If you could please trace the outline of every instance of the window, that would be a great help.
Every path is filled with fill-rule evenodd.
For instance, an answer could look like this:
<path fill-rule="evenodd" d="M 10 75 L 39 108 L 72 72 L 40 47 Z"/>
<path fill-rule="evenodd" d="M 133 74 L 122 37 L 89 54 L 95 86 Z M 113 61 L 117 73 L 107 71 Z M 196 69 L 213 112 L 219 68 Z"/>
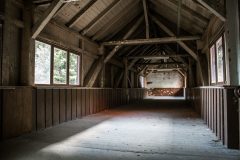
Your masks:
<path fill-rule="evenodd" d="M 80 60 L 80 56 L 71 52 L 71 53 L 66 50 L 58 48 L 48 44 L 38 41 L 36 41 L 35 50 L 35 84 L 45 84 L 52 85 L 50 84 L 59 85 L 79 85 L 79 72 Z"/>
<path fill-rule="evenodd" d="M 51 46 L 47 44 L 37 41 L 36 40 L 35 47 L 35 83 L 38 84 L 50 84 L 50 80 L 51 64 Z"/>
<path fill-rule="evenodd" d="M 54 61 L 53 78 L 53 83 L 56 84 L 66 84 L 67 82 L 67 51 L 62 50 L 58 48 L 54 48 Z"/>
<path fill-rule="evenodd" d="M 211 69 L 211 83 L 213 84 L 217 84 L 224 83 L 225 79 L 225 63 L 224 40 L 224 36 L 222 36 L 216 41 L 217 42 L 213 44 L 210 49 L 210 53 Z"/>
<path fill-rule="evenodd" d="M 70 52 L 69 69 L 69 84 L 74 85 L 78 85 L 79 83 L 79 56 L 75 54 L 71 53 Z"/>

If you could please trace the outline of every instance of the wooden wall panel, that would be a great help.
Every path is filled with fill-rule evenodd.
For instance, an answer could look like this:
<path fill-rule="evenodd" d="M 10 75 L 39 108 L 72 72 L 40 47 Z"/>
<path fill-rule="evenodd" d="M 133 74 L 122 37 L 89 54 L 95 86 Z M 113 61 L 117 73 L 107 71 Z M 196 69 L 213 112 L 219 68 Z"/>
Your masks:
<path fill-rule="evenodd" d="M 55 125 L 59 124 L 60 120 L 60 99 L 59 100 L 60 94 L 59 89 L 53 89 L 53 125 Z"/>
<path fill-rule="evenodd" d="M 86 104 L 85 102 L 86 108 L 85 107 L 86 111 L 86 115 L 89 115 L 90 113 L 90 107 L 89 102 L 90 104 L 89 100 L 90 102 L 89 95 L 89 91 L 87 88 L 85 92 L 86 98 L 85 96 L 86 102 L 85 100 Z"/>
<path fill-rule="evenodd" d="M 62 123 L 66 121 L 66 90 L 64 89 L 60 89 L 60 123 Z"/>
<path fill-rule="evenodd" d="M 74 89 L 72 91 L 72 118 L 73 120 L 77 118 L 77 91 L 78 90 Z"/>
<path fill-rule="evenodd" d="M 84 88 L 82 91 L 81 97 L 82 95 L 82 116 L 86 116 L 86 93 Z"/>
<path fill-rule="evenodd" d="M 195 107 L 196 108 L 200 108 L 201 110 L 203 120 L 205 121 L 208 126 L 223 143 L 225 145 L 229 148 L 238 149 L 239 147 L 239 127 L 238 121 L 239 123 L 239 118 L 237 108 L 239 104 L 238 105 L 237 97 L 235 97 L 234 91 L 235 87 L 213 88 L 208 87 L 206 88 L 196 88 L 192 90 L 192 101 Z"/>
<path fill-rule="evenodd" d="M 93 91 L 91 88 L 89 91 L 89 106 L 90 112 L 89 110 L 90 114 L 93 114 Z"/>
<path fill-rule="evenodd" d="M 45 114 L 46 112 L 46 128 L 49 127 L 51 127 L 53 124 L 53 115 L 52 117 L 53 113 L 53 103 L 52 99 L 53 101 L 52 93 L 52 89 L 47 89 L 45 92 L 46 109 Z"/>
<path fill-rule="evenodd" d="M 72 90 L 70 89 L 66 89 L 66 121 L 70 121 L 72 118 Z"/>
<path fill-rule="evenodd" d="M 81 111 L 82 113 L 81 109 L 82 111 L 82 103 L 81 90 L 77 90 L 77 118 L 81 118 L 82 115 Z"/>
<path fill-rule="evenodd" d="M 37 121 L 36 123 L 37 115 L 37 91 L 38 90 L 34 89 L 32 91 L 32 130 L 35 131 L 37 130 Z"/>
<path fill-rule="evenodd" d="M 40 130 L 40 129 L 44 129 L 46 125 L 45 124 L 45 112 L 46 114 L 45 109 L 45 91 L 44 89 L 40 89 L 38 90 L 37 91 L 37 129 Z"/>

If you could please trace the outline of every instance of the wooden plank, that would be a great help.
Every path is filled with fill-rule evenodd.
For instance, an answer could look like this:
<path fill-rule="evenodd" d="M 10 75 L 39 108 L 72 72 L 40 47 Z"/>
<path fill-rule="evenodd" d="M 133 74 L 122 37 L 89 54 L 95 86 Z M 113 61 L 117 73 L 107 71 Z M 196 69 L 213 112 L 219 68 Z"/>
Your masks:
<path fill-rule="evenodd" d="M 37 129 L 37 109 L 36 111 L 37 107 L 37 89 L 33 89 L 32 92 L 32 131 L 36 131 Z"/>
<path fill-rule="evenodd" d="M 86 98 L 86 115 L 90 115 L 90 90 L 88 89 L 87 88 L 85 93 L 86 95 L 85 100 Z"/>
<path fill-rule="evenodd" d="M 64 89 L 60 89 L 60 123 L 66 122 L 66 90 Z"/>
<path fill-rule="evenodd" d="M 74 16 L 67 24 L 66 26 L 70 27 L 71 28 L 78 22 L 83 14 L 98 0 L 89 0 L 87 4 L 80 9 L 80 11 L 77 11 L 79 12 L 75 15 Z"/>
<path fill-rule="evenodd" d="M 82 102 L 81 89 L 77 89 L 77 118 L 81 118 L 82 116 L 82 112 L 81 114 L 82 110 Z"/>
<path fill-rule="evenodd" d="M 45 90 L 43 89 L 38 89 L 37 92 L 37 130 L 40 130 L 45 128 L 46 127 L 45 122 Z"/>
<path fill-rule="evenodd" d="M 35 39 L 40 33 L 51 19 L 61 6 L 63 3 L 63 1 L 61 0 L 54 0 L 51 4 L 47 10 L 47 11 L 44 12 L 42 16 L 36 23 L 37 24 L 34 24 L 32 31 L 32 38 Z"/>
<path fill-rule="evenodd" d="M 72 120 L 75 120 L 77 117 L 77 90 L 76 89 L 72 89 Z"/>
<path fill-rule="evenodd" d="M 86 116 L 86 89 L 82 89 L 81 92 L 82 90 L 82 95 L 81 93 L 82 99 L 82 116 Z"/>
<path fill-rule="evenodd" d="M 70 89 L 66 89 L 66 120 L 68 121 L 72 120 L 72 90 Z"/>
<path fill-rule="evenodd" d="M 60 119 L 60 103 L 59 105 L 60 100 L 60 98 L 59 100 L 60 94 L 59 89 L 53 89 L 53 125 L 55 125 L 59 124 L 60 120 L 59 117 Z"/>
<path fill-rule="evenodd" d="M 90 105 L 89 103 L 90 111 L 90 115 L 94 113 L 93 108 L 94 108 L 93 105 L 94 105 L 93 100 L 94 94 L 93 96 L 94 92 L 93 89 L 91 89 L 88 91 L 90 92 L 89 95 L 90 93 L 89 98 Z"/>
<path fill-rule="evenodd" d="M 46 111 L 46 128 L 51 127 L 53 124 L 53 94 L 52 89 L 46 89 L 45 91 Z"/>

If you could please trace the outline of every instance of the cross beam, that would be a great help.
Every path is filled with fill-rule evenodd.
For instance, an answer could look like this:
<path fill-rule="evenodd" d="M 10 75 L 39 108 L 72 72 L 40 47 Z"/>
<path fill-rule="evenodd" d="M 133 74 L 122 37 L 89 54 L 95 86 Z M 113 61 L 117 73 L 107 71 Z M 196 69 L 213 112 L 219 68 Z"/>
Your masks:
<path fill-rule="evenodd" d="M 189 55 L 187 54 L 175 54 L 173 55 L 166 55 L 152 56 L 130 56 L 126 58 L 131 59 L 159 59 L 163 58 L 163 59 L 167 58 L 171 58 L 184 57 L 189 57 Z"/>
<path fill-rule="evenodd" d="M 128 40 L 112 41 L 108 42 L 104 42 L 103 45 L 107 46 L 118 45 L 138 45 L 153 44 L 170 43 L 178 42 L 183 41 L 190 41 L 199 40 L 201 39 L 200 36 L 193 36 L 177 37 L 173 36 L 173 37 L 155 38 L 147 39 L 142 39 Z"/>

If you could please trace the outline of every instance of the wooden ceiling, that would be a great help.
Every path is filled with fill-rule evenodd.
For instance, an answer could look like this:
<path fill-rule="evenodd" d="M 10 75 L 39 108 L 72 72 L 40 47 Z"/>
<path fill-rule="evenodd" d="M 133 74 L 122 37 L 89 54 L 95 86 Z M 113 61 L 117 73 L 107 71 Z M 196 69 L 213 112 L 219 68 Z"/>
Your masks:
<path fill-rule="evenodd" d="M 142 18 L 142 20 L 139 24 L 138 28 L 130 36 L 124 39 L 135 39 L 146 38 L 146 24 L 144 20 L 144 9 L 143 0 L 67 0 L 65 1 L 69 3 L 64 3 L 52 18 L 58 23 L 66 26 L 95 41 L 100 44 L 104 42 L 111 41 L 122 40 L 124 36 L 133 26 L 137 22 Z M 208 25 L 210 20 L 213 16 L 212 12 L 201 4 L 197 2 L 199 0 L 146 0 L 146 9 L 148 13 L 149 34 L 149 38 L 157 38 L 169 36 L 202 36 Z M 188 54 L 186 50 L 186 46 L 196 51 L 196 41 L 192 42 L 188 42 L 184 43 L 185 46 L 175 43 L 165 44 L 155 44 L 121 47 L 115 55 L 120 58 L 128 56 L 143 55 Z M 36 5 L 36 10 L 46 10 L 52 2 L 51 0 L 34 0 L 34 4 Z M 186 63 L 186 57 L 172 57 L 168 61 L 169 63 L 178 62 Z M 151 62 L 155 63 L 167 60 L 148 60 L 140 59 L 136 64 L 148 63 Z M 156 19 L 160 21 L 170 31 L 166 32 L 159 25 Z M 108 46 L 106 48 L 110 51 L 114 47 Z"/>

